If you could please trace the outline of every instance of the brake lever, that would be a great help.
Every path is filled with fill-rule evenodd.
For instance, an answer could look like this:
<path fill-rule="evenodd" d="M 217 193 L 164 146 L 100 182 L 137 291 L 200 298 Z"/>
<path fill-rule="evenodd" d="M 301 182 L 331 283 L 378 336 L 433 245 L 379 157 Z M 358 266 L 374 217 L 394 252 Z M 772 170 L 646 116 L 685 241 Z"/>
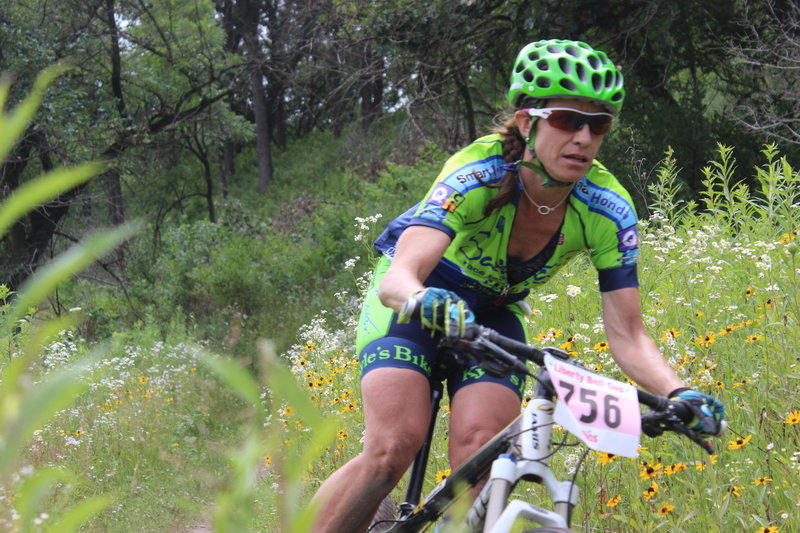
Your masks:
<path fill-rule="evenodd" d="M 657 411 L 650 411 L 655 414 L 661 414 L 662 419 L 658 420 L 650 420 L 646 413 L 642 418 L 642 431 L 650 438 L 661 436 L 667 430 L 676 432 L 685 436 L 705 450 L 710 455 L 714 454 L 715 450 L 712 444 L 701 436 L 697 431 L 693 430 L 686 426 L 670 404 L 668 411 L 665 413 Z"/>

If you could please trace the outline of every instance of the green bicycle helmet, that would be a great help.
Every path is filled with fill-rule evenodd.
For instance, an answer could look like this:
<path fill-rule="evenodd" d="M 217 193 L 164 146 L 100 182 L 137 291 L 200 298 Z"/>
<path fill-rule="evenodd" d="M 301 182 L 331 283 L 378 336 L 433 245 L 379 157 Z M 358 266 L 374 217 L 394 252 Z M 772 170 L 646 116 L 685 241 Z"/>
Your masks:
<path fill-rule="evenodd" d="M 587 44 L 577 41 L 552 39 L 534 42 L 527 45 L 518 54 L 511 77 L 508 99 L 512 106 L 520 108 L 527 97 L 539 100 L 549 98 L 574 98 L 599 104 L 615 115 L 619 113 L 624 99 L 623 78 L 621 73 L 604 52 L 595 50 Z"/>

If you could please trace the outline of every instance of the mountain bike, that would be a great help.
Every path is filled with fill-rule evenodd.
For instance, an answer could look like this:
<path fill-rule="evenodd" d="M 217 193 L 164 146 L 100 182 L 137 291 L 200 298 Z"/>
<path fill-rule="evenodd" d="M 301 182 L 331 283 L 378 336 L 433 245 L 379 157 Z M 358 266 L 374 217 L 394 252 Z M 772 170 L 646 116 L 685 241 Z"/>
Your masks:
<path fill-rule="evenodd" d="M 550 468 L 550 458 L 568 443 L 551 441 L 553 426 L 558 423 L 581 440 L 589 449 L 636 457 L 640 434 L 655 437 L 669 431 L 681 434 L 698 444 L 709 454 L 714 454 L 713 446 L 686 425 L 694 417 L 688 405 L 654 395 L 588 370 L 563 351 L 552 347 L 537 348 L 501 335 L 495 331 L 479 325 L 469 324 L 463 337 L 446 336 L 441 339 L 441 348 L 460 365 L 471 360 L 492 375 L 503 376 L 515 371 L 533 377 L 536 382 L 533 396 L 516 419 L 482 447 L 438 485 L 420 503 L 421 491 L 442 392 L 441 381 L 432 380 L 432 415 L 427 437 L 410 470 L 405 499 L 394 512 L 389 499 L 385 500 L 370 527 L 369 532 L 414 533 L 427 530 L 439 520 L 456 499 L 480 483 L 488 473 L 488 480 L 465 514 L 468 531 L 488 533 L 509 533 L 518 519 L 541 526 L 526 532 L 570 531 L 571 514 L 578 501 L 577 468 L 571 479 L 559 480 Z M 535 483 L 544 487 L 552 503 L 552 510 L 513 498 L 512 492 L 519 482 Z M 530 372 L 523 361 L 533 362 L 539 367 L 536 375 Z M 650 408 L 642 414 L 640 404 Z"/>

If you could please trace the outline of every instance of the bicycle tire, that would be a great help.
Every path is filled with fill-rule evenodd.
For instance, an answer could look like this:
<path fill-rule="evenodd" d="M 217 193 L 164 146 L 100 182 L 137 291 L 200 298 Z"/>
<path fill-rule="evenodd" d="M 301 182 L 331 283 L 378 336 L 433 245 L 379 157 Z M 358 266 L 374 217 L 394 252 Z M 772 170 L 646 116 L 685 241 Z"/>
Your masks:
<path fill-rule="evenodd" d="M 381 502 L 373 518 L 367 531 L 370 533 L 382 533 L 390 529 L 396 517 L 395 514 L 395 507 L 394 503 L 388 494 Z"/>

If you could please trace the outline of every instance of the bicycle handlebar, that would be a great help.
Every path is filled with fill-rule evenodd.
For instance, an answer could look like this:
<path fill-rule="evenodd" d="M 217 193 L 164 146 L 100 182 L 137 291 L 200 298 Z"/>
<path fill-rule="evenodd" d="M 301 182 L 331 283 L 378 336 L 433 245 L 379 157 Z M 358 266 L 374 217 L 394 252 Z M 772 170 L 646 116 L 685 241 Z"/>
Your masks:
<path fill-rule="evenodd" d="M 550 354 L 567 362 L 568 354 L 555 348 L 538 348 L 505 336 L 490 328 L 471 323 L 466 325 L 465 333 L 462 337 L 442 336 L 442 345 L 462 350 L 480 366 L 493 375 L 505 375 L 514 372 L 533 376 L 521 360 L 530 361 L 543 368 L 545 355 Z M 684 402 L 675 401 L 637 389 L 638 401 L 650 409 L 642 415 L 642 430 L 648 437 L 657 437 L 667 430 L 682 434 L 700 446 L 709 454 L 714 454 L 713 445 L 686 425 L 692 421 L 694 414 L 689 405 Z M 568 362 L 582 366 L 579 361 Z M 720 434 L 725 430 L 724 422 Z"/>

